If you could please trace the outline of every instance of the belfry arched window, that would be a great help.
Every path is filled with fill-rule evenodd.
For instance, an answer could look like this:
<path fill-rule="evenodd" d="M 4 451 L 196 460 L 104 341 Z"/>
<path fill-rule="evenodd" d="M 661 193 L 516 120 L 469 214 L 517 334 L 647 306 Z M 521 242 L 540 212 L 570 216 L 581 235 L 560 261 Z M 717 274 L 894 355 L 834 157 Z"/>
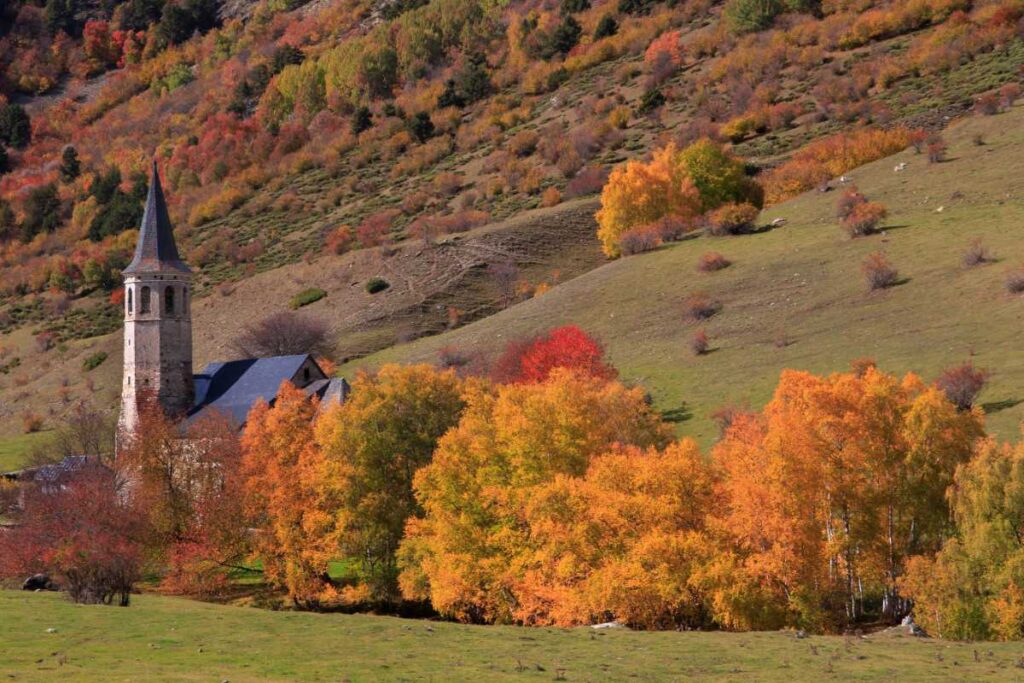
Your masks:
<path fill-rule="evenodd" d="M 164 312 L 167 314 L 173 314 L 175 310 L 174 289 L 172 285 L 165 288 L 164 295 Z"/>
<path fill-rule="evenodd" d="M 151 312 L 151 294 L 150 287 L 145 286 L 141 288 L 140 297 L 140 313 L 145 314 Z"/>
<path fill-rule="evenodd" d="M 127 290 L 127 313 L 131 315 L 134 311 L 133 302 L 133 290 L 129 287 Z"/>

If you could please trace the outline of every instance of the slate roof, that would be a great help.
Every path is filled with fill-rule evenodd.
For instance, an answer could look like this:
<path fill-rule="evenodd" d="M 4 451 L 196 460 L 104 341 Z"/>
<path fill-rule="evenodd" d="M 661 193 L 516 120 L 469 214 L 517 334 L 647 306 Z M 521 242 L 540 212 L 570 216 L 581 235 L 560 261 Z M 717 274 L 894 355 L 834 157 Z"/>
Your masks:
<path fill-rule="evenodd" d="M 198 374 L 194 374 L 195 405 L 189 414 L 190 418 L 209 408 L 216 409 L 234 418 L 240 426 L 244 424 L 249 411 L 259 399 L 271 404 L 276 396 L 282 382 L 293 378 L 310 356 L 304 354 L 211 363 Z"/>
<path fill-rule="evenodd" d="M 34 473 L 33 479 L 36 483 L 43 484 L 56 484 L 79 471 L 89 464 L 90 460 L 90 456 L 80 455 L 74 456 L 65 456 L 60 462 L 41 466 Z"/>
<path fill-rule="evenodd" d="M 334 403 L 341 404 L 345 402 L 351 390 L 350 384 L 343 378 L 331 378 L 329 379 L 317 380 L 313 382 L 305 388 L 308 396 L 317 396 L 320 400 L 320 410 L 322 411 Z"/>
<path fill-rule="evenodd" d="M 177 250 L 155 159 L 152 168 L 148 193 L 136 249 L 133 259 L 123 271 L 124 275 L 145 272 L 173 270 L 183 273 L 191 272 L 187 265 L 182 261 Z"/>

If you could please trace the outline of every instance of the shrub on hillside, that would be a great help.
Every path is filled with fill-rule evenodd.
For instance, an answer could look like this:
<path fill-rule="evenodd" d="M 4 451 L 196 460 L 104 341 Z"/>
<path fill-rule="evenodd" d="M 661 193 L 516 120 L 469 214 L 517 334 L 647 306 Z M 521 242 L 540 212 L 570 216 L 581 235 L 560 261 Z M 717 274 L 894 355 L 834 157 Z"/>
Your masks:
<path fill-rule="evenodd" d="M 866 257 L 862 264 L 862 268 L 869 290 L 873 291 L 894 286 L 899 281 L 899 275 L 896 269 L 882 252 L 873 252 Z"/>
<path fill-rule="evenodd" d="M 698 356 L 706 354 L 709 349 L 709 339 L 706 331 L 702 329 L 695 333 L 690 342 L 690 347 L 693 354 Z"/>
<path fill-rule="evenodd" d="M 588 166 L 578 171 L 574 177 L 568 182 L 565 192 L 565 197 L 570 198 L 599 193 L 607 182 L 609 175 L 609 170 L 601 166 Z"/>
<path fill-rule="evenodd" d="M 912 143 L 922 145 L 926 134 L 901 127 L 885 130 L 865 129 L 839 134 L 813 142 L 795 153 L 790 160 L 764 175 L 763 181 L 766 203 L 775 204 L 817 187 L 831 178 L 836 177 L 859 166 L 903 150 Z"/>
<path fill-rule="evenodd" d="M 702 214 L 729 202 L 759 205 L 762 199 L 760 189 L 747 175 L 744 163 L 717 143 L 704 138 L 680 151 L 673 143 L 655 151 L 650 162 L 630 161 L 614 170 L 602 192 L 601 207 L 596 216 L 599 225 L 598 234 L 604 253 L 613 258 L 621 254 L 620 237 L 631 230 L 654 223 L 666 217 L 671 217 L 685 226 L 694 226 Z"/>
<path fill-rule="evenodd" d="M 86 357 L 82 364 L 83 371 L 88 372 L 94 369 L 103 363 L 107 359 L 108 355 L 105 351 L 98 351 Z"/>
<path fill-rule="evenodd" d="M 562 196 L 557 187 L 552 186 L 545 189 L 541 194 L 541 206 L 547 208 L 555 206 L 561 202 Z"/>
<path fill-rule="evenodd" d="M 1005 283 L 1006 290 L 1010 293 L 1016 294 L 1024 292 L 1024 267 L 1019 267 L 1008 272 L 1006 276 Z"/>
<path fill-rule="evenodd" d="M 618 374 L 616 369 L 605 361 L 603 345 L 574 324 L 552 329 L 537 337 L 509 342 L 502 355 L 494 364 L 491 374 L 496 382 L 513 384 L 545 382 L 555 369 L 568 369 L 577 374 L 608 380 L 614 379 Z"/>
<path fill-rule="evenodd" d="M 293 310 L 306 306 L 320 300 L 326 296 L 327 292 L 321 288 L 313 287 L 301 291 L 292 297 L 289 303 L 289 307 Z"/>
<path fill-rule="evenodd" d="M 690 294 L 684 301 L 684 310 L 687 318 L 691 321 L 698 322 L 710 318 L 722 309 L 721 303 L 713 298 L 705 292 L 698 291 Z"/>
<path fill-rule="evenodd" d="M 1017 100 L 1021 96 L 1022 88 L 1018 83 L 1008 83 L 999 90 L 1000 104 L 1003 108 L 1008 109 L 1014 106 Z"/>
<path fill-rule="evenodd" d="M 21 416 L 23 433 L 28 434 L 35 433 L 41 431 L 44 423 L 43 417 L 37 413 L 30 411 L 24 411 Z"/>
<path fill-rule="evenodd" d="M 751 230 L 761 210 L 749 203 L 728 203 L 711 212 L 708 216 L 708 231 L 715 236 L 735 235 Z"/>
<path fill-rule="evenodd" d="M 946 160 L 946 155 L 948 148 L 947 143 L 939 136 L 935 134 L 927 143 L 927 154 L 929 163 L 940 163 Z"/>
<path fill-rule="evenodd" d="M 325 240 L 325 245 L 328 251 L 337 255 L 344 254 L 351 249 L 355 241 L 355 234 L 349 226 L 342 225 L 329 232 Z"/>
<path fill-rule="evenodd" d="M 965 251 L 962 256 L 962 262 L 964 266 L 969 268 L 991 263 L 994 259 L 992 255 L 979 238 L 973 240 Z"/>
<path fill-rule="evenodd" d="M 741 34 L 764 30 L 769 27 L 777 15 L 784 11 L 785 6 L 782 0 L 729 0 L 723 11 L 723 16 L 729 27 L 734 33 Z"/>
<path fill-rule="evenodd" d="M 367 281 L 365 288 L 368 293 L 373 294 L 389 289 L 390 285 L 385 279 L 378 277 L 373 277 Z"/>
<path fill-rule="evenodd" d="M 865 199 L 851 206 L 841 222 L 842 229 L 852 238 L 866 236 L 872 234 L 887 215 L 887 210 L 882 204 L 875 202 L 870 202 Z"/>
<path fill-rule="evenodd" d="M 974 367 L 973 363 L 969 361 L 959 365 L 945 370 L 936 381 L 936 385 L 958 409 L 962 411 L 971 409 L 977 396 L 984 387 L 989 376 L 989 372 Z"/>
<path fill-rule="evenodd" d="M 697 268 L 700 272 L 714 272 L 726 268 L 732 264 L 725 256 L 718 252 L 711 251 L 702 255 L 698 263 Z"/>
<path fill-rule="evenodd" d="M 987 93 L 982 95 L 976 100 L 974 109 L 979 114 L 987 116 L 992 116 L 1000 113 L 1000 102 L 997 93 Z"/>
<path fill-rule="evenodd" d="M 622 255 L 627 256 L 654 250 L 662 244 L 662 240 L 656 227 L 651 225 L 632 229 L 621 236 L 619 245 Z"/>
<path fill-rule="evenodd" d="M 329 326 L 323 319 L 289 311 L 282 311 L 246 325 L 231 343 L 233 350 L 241 357 L 251 358 L 305 354 L 328 357 L 333 353 L 333 343 L 331 339 Z"/>
<path fill-rule="evenodd" d="M 512 137 L 507 148 L 514 154 L 519 157 L 527 157 L 531 155 L 536 151 L 539 140 L 539 136 L 536 131 L 530 130 L 522 130 Z"/>

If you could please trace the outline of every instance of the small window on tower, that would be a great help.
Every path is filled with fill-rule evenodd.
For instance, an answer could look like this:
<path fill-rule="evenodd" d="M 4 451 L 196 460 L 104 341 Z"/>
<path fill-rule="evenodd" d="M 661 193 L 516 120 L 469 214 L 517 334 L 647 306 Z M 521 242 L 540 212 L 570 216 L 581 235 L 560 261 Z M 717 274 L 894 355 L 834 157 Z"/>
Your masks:
<path fill-rule="evenodd" d="M 173 286 L 168 286 L 165 290 L 164 299 L 165 297 L 165 313 L 170 314 L 174 313 L 175 300 L 174 302 L 174 290 Z"/>
<path fill-rule="evenodd" d="M 130 288 L 128 288 L 127 293 L 127 310 L 128 314 L 133 314 L 133 290 Z"/>
<path fill-rule="evenodd" d="M 188 292 L 187 287 L 182 287 L 182 300 L 181 307 L 183 315 L 188 313 Z"/>
<path fill-rule="evenodd" d="M 140 313 L 146 314 L 151 312 L 151 294 L 150 289 L 147 285 L 141 288 L 140 297 Z"/>

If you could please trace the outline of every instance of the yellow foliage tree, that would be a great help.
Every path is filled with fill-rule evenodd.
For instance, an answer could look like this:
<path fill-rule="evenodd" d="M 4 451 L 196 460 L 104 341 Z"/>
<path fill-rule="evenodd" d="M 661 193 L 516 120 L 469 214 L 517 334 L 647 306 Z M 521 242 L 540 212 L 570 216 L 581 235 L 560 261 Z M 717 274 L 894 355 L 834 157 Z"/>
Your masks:
<path fill-rule="evenodd" d="M 914 558 L 903 584 L 904 591 L 914 600 L 914 619 L 931 634 L 947 638 L 1019 640 L 1024 637 L 1024 535 L 1021 530 L 1024 517 L 1024 442 L 1009 447 L 989 439 L 980 443 L 974 457 L 958 469 L 951 493 L 958 532 L 935 557 L 922 556 Z"/>
<path fill-rule="evenodd" d="M 409 521 L 400 553 L 402 594 L 411 599 L 429 599 L 437 610 L 465 621 L 529 622 L 553 617 L 528 614 L 523 610 L 524 580 L 530 566 L 532 544 L 527 511 L 535 492 L 561 477 L 584 477 L 594 457 L 607 451 L 614 445 L 663 446 L 670 440 L 670 432 L 645 402 L 642 391 L 557 369 L 544 384 L 494 386 L 474 385 L 465 394 L 466 408 L 458 425 L 441 439 L 432 462 L 416 474 L 415 491 L 426 517 Z"/>
<path fill-rule="evenodd" d="M 619 244 L 621 236 L 629 230 L 650 224 L 668 215 L 677 216 L 688 223 L 694 221 L 700 213 L 700 195 L 688 174 L 676 147 L 671 145 L 656 151 L 650 163 L 633 160 L 613 170 L 602 192 L 600 209 L 596 215 L 599 227 L 597 233 L 605 255 L 614 258 L 621 254 Z"/>
<path fill-rule="evenodd" d="M 419 468 L 429 463 L 439 438 L 457 423 L 463 407 L 461 382 L 451 370 L 441 371 L 429 365 L 406 366 L 386 365 L 377 374 L 360 374 L 353 384 L 353 392 L 345 403 L 328 411 L 317 421 L 316 438 L 324 458 L 315 484 L 316 504 L 330 519 L 330 530 L 322 542 L 356 567 L 363 597 L 376 602 L 393 602 L 399 599 L 395 555 L 408 518 L 421 512 L 412 492 L 413 477 Z"/>
<path fill-rule="evenodd" d="M 531 491 L 523 512 L 530 539 L 514 561 L 516 605 L 512 616 L 522 623 L 570 626 L 616 620 L 641 628 L 710 627 L 712 618 L 705 605 L 705 596 L 697 581 L 703 567 L 716 552 L 715 542 L 704 533 L 705 519 L 714 508 L 716 478 L 692 440 L 686 440 L 662 450 L 629 448 L 595 457 L 582 477 L 560 474 Z"/>
<path fill-rule="evenodd" d="M 763 201 L 760 187 L 746 176 L 743 162 L 716 143 L 705 138 L 680 151 L 673 143 L 655 151 L 650 162 L 631 161 L 613 170 L 602 192 L 601 207 L 596 216 L 599 226 L 597 234 L 606 255 L 614 259 L 622 253 L 619 245 L 622 236 L 631 230 L 650 225 L 668 216 L 690 229 L 696 227 L 697 218 L 704 212 L 715 208 L 726 202 L 752 203 L 759 207 Z"/>

